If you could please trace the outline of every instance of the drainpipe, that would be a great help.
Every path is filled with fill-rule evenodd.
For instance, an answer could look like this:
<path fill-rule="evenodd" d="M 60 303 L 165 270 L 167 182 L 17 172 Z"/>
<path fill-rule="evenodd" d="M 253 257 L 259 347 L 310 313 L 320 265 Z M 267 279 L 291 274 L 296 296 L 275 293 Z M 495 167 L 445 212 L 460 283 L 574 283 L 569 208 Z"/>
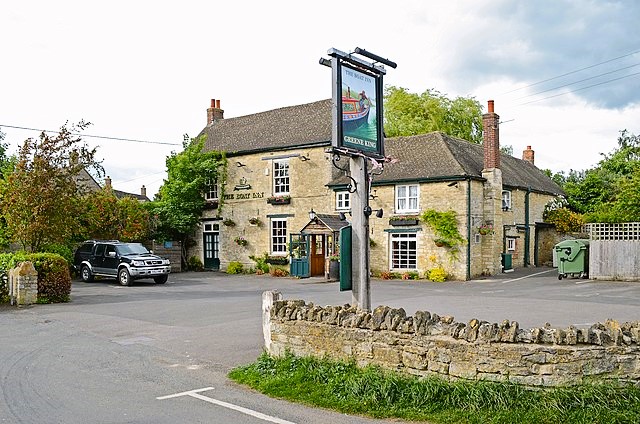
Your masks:
<path fill-rule="evenodd" d="M 529 219 L 530 211 L 530 203 L 529 198 L 531 191 L 531 187 L 529 186 L 525 195 L 525 239 L 524 262 L 524 266 L 526 267 L 530 266 L 530 217 Z"/>
<path fill-rule="evenodd" d="M 471 279 L 471 178 L 467 176 L 467 248 L 466 279 L 467 281 Z"/>

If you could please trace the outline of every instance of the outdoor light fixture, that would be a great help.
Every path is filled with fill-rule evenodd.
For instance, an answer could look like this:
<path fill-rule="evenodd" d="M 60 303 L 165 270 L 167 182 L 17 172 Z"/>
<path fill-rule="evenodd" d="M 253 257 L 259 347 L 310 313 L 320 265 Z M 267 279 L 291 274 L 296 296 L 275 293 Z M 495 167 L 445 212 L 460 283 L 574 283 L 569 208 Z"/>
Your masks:
<path fill-rule="evenodd" d="M 239 161 L 236 162 L 237 167 L 243 167 L 247 165 L 245 164 L 244 164 Z"/>
<path fill-rule="evenodd" d="M 314 210 L 312 208 L 309 212 L 309 220 L 311 221 L 315 221 L 317 217 L 317 216 Z"/>

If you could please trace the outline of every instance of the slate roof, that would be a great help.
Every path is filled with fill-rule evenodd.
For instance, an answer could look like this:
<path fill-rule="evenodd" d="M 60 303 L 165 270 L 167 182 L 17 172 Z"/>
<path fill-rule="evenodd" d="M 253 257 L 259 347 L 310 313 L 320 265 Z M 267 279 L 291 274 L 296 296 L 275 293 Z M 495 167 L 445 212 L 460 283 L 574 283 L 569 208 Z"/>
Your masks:
<path fill-rule="evenodd" d="M 202 130 L 201 135 L 206 133 L 205 149 L 226 151 L 230 156 L 259 151 L 275 151 L 304 146 L 330 146 L 332 137 L 331 98 L 311 103 L 277 109 L 240 117 L 216 120 Z M 385 139 L 385 154 L 399 160 L 396 164 L 386 164 L 383 174 L 374 178 L 374 184 L 391 183 L 402 181 L 452 180 L 470 177 L 478 179 L 482 178 L 483 160 L 483 150 L 482 146 L 438 132 L 420 135 Z M 555 195 L 564 194 L 560 187 L 533 165 L 525 161 L 502 153 L 501 164 L 503 183 L 506 187 L 527 189 L 529 187 L 534 191 Z M 334 179 L 328 186 L 348 184 L 340 171 L 334 169 Z"/>
<path fill-rule="evenodd" d="M 259 150 L 277 150 L 318 144 L 323 145 L 330 145 L 332 136 L 331 98 L 311 103 L 277 109 L 240 117 L 216 120 L 204 128 L 200 134 L 206 134 L 205 150 L 218 150 L 225 151 L 230 155 Z"/>

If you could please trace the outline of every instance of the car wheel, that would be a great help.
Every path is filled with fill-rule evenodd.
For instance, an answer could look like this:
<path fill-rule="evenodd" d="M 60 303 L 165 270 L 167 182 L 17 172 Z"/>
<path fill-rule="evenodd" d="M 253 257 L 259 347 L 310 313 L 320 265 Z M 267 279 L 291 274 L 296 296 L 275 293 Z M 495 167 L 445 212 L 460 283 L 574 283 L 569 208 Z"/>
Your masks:
<path fill-rule="evenodd" d="M 168 278 L 168 276 L 164 275 L 165 276 L 154 277 L 154 280 L 156 284 L 163 284 L 167 282 Z"/>
<path fill-rule="evenodd" d="M 90 269 L 87 265 L 83 265 L 81 269 L 81 279 L 85 282 L 91 282 L 93 281 L 93 277 L 92 273 Z"/>
<path fill-rule="evenodd" d="M 131 279 L 130 274 L 127 268 L 121 268 L 118 272 L 118 280 L 121 286 L 128 286 L 132 283 Z"/>

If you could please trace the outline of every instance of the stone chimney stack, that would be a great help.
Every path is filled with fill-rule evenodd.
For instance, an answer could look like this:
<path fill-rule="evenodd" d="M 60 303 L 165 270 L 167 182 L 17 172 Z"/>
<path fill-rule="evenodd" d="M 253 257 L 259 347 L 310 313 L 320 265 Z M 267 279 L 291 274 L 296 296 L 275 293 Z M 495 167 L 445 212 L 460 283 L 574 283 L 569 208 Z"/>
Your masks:
<path fill-rule="evenodd" d="M 224 119 L 223 115 L 224 111 L 220 107 L 220 100 L 211 99 L 211 106 L 207 110 L 207 125 L 211 125 L 215 121 Z"/>
<path fill-rule="evenodd" d="M 141 196 L 142 196 L 146 197 L 147 196 L 146 189 L 145 185 L 142 185 L 141 190 Z"/>
<path fill-rule="evenodd" d="M 527 149 L 523 151 L 522 158 L 525 161 L 529 162 L 533 165 L 535 165 L 534 160 L 534 152 L 531 148 L 531 146 L 527 146 Z"/>
<path fill-rule="evenodd" d="M 111 176 L 106 176 L 105 181 L 105 188 L 111 189 L 112 187 L 112 181 L 110 177 Z"/>
<path fill-rule="evenodd" d="M 499 134 L 499 116 L 494 111 L 494 100 L 488 100 L 488 113 L 483 115 L 483 136 L 484 158 L 484 169 L 489 169 L 500 168 L 500 157 Z"/>

